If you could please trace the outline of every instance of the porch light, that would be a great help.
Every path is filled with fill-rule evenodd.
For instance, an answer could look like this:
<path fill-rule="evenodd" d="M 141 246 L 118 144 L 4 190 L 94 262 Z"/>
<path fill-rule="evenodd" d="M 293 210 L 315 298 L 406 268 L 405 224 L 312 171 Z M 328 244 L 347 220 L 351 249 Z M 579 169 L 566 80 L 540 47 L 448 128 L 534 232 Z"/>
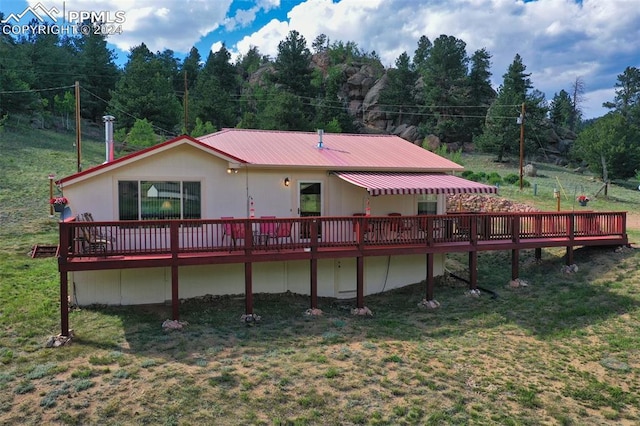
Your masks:
<path fill-rule="evenodd" d="M 287 177 L 286 176 L 283 182 L 285 187 L 289 187 L 290 185 L 290 179 Z"/>
<path fill-rule="evenodd" d="M 231 168 L 227 168 L 227 173 L 230 174 L 237 174 L 239 170 Z"/>

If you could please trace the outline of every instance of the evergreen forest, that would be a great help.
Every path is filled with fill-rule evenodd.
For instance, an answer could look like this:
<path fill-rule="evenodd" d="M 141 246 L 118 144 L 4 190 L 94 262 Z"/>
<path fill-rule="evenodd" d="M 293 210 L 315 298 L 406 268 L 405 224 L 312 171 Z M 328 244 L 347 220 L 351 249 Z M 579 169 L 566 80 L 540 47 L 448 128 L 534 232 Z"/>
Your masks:
<path fill-rule="evenodd" d="M 0 35 L 0 131 L 18 117 L 28 117 L 32 126 L 65 130 L 73 130 L 76 103 L 75 88 L 79 90 L 81 119 L 100 124 L 105 114 L 116 116 L 116 142 L 135 150 L 184 133 L 195 137 L 230 127 L 262 129 L 356 133 L 373 132 L 400 134 L 410 128 L 411 141 L 433 149 L 427 141 L 434 139 L 452 151 L 468 147 L 495 155 L 497 162 L 518 155 L 521 138 L 529 161 L 548 153 L 557 154 L 574 164 L 584 164 L 604 179 L 633 177 L 640 167 L 640 69 L 630 66 L 619 73 L 614 98 L 603 105 L 611 111 L 598 119 L 583 120 L 581 108 L 587 83 L 579 76 L 549 100 L 537 89 L 522 57 L 516 53 L 507 70 L 492 70 L 492 55 L 486 48 L 469 53 L 465 41 L 446 34 L 432 40 L 425 36 L 418 38 L 414 52 L 403 52 L 392 67 L 385 68 L 376 52 L 363 51 L 355 42 L 330 40 L 323 33 L 310 42 L 294 29 L 279 43 L 276 57 L 269 57 L 254 47 L 234 59 L 224 45 L 216 52 L 199 52 L 195 47 L 182 59 L 171 50 L 153 52 L 143 43 L 130 49 L 125 65 L 118 66 L 104 36 L 93 32 L 72 37 L 50 34 Z M 490 84 L 494 72 L 502 76 L 496 89 Z"/>

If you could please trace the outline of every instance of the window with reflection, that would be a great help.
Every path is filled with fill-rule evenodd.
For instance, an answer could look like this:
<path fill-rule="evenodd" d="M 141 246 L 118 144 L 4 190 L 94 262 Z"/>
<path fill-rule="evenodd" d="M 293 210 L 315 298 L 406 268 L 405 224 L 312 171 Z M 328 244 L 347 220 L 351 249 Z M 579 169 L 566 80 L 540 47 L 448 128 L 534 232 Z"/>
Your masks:
<path fill-rule="evenodd" d="M 201 219 L 201 183 L 193 181 L 118 181 L 118 198 L 119 220 L 185 219 Z"/>

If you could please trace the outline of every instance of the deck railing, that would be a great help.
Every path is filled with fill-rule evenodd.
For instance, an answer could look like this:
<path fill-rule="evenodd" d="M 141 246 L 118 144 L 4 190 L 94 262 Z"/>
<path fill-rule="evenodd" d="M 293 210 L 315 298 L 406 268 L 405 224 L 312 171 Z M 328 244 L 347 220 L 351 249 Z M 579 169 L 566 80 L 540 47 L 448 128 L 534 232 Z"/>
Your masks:
<path fill-rule="evenodd" d="M 587 237 L 619 236 L 624 237 L 626 232 L 626 212 L 535 212 L 531 213 L 493 213 L 404 216 L 371 216 L 282 218 L 223 219 L 87 222 L 60 222 L 61 251 L 67 258 L 105 256 L 135 256 L 206 252 L 206 253 L 283 251 L 290 250 L 306 251 L 328 248 L 357 247 L 412 246 L 463 243 L 479 244 L 500 240 L 518 241 L 536 239 L 566 238 L 570 240 Z"/>

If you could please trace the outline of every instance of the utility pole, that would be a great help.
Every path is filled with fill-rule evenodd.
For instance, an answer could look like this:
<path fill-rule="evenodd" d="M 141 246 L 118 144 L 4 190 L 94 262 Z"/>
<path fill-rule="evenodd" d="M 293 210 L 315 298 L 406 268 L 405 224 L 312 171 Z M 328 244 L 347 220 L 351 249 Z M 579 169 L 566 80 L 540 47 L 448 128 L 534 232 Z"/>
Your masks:
<path fill-rule="evenodd" d="M 521 108 L 521 114 L 518 120 L 520 127 L 520 147 L 519 166 L 520 172 L 519 179 L 519 183 L 520 191 L 524 190 L 523 189 L 523 171 L 524 149 L 524 126 L 525 108 L 525 104 L 523 101 Z"/>
<path fill-rule="evenodd" d="M 75 110 L 76 132 L 76 140 L 77 162 L 77 172 L 82 172 L 81 159 L 81 121 L 80 116 L 80 88 L 79 81 L 75 81 Z"/>
<path fill-rule="evenodd" d="M 184 123 L 185 133 L 187 134 L 189 133 L 188 126 L 188 93 L 187 76 L 187 72 L 185 69 L 184 76 L 184 97 L 183 101 L 184 105 L 183 104 L 184 116 Z"/>

